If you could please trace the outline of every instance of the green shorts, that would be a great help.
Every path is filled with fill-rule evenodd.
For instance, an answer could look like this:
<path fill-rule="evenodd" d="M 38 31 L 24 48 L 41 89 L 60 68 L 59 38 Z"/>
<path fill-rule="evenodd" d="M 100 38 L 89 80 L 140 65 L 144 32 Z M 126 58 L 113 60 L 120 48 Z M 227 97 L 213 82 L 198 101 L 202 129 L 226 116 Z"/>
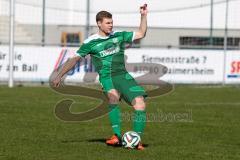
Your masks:
<path fill-rule="evenodd" d="M 131 105 L 131 104 L 134 99 L 135 98 L 139 96 L 147 97 L 147 95 L 144 89 L 139 85 L 137 83 L 133 77 L 128 73 L 123 73 L 125 74 L 115 75 L 111 77 L 103 78 L 101 78 L 99 79 L 105 93 L 109 93 L 107 92 L 112 89 L 116 89 L 120 94 L 121 98 L 123 98 L 127 103 Z"/>

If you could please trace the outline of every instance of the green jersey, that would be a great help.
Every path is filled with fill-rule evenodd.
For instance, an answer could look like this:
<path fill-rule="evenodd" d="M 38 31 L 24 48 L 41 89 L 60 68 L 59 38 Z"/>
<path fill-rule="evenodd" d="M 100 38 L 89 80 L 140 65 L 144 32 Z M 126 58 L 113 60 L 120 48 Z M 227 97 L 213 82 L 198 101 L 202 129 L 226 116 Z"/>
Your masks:
<path fill-rule="evenodd" d="M 86 39 L 80 48 L 78 49 L 77 54 L 82 57 L 84 57 L 89 54 L 91 55 L 92 61 L 94 66 L 100 77 L 101 78 L 108 77 L 112 75 L 116 75 L 124 73 L 126 73 L 124 54 L 125 47 L 125 43 L 130 43 L 133 41 L 134 37 L 134 32 L 128 32 L 124 31 L 122 32 L 112 32 L 109 36 L 105 37 L 101 37 L 100 35 L 96 34 L 93 35 Z"/>

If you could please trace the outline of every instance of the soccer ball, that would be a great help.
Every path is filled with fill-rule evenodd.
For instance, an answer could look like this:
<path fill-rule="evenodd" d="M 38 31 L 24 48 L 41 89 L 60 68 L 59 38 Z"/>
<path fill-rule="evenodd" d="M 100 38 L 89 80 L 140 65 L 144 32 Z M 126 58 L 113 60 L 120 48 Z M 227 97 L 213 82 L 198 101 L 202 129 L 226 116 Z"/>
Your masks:
<path fill-rule="evenodd" d="M 125 133 L 122 137 L 122 143 L 123 147 L 128 148 L 134 148 L 138 145 L 141 140 L 141 139 L 138 133 L 137 133 L 133 131 L 129 131 Z"/>

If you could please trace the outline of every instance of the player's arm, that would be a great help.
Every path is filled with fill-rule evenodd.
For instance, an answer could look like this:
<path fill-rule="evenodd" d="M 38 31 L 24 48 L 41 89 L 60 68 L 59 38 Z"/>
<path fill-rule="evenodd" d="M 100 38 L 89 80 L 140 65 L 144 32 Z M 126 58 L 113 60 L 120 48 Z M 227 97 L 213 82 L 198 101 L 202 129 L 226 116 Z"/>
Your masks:
<path fill-rule="evenodd" d="M 140 7 L 140 12 L 141 16 L 140 25 L 138 31 L 135 32 L 135 35 L 133 40 L 144 38 L 146 34 L 147 28 L 147 12 L 148 12 L 147 8 L 147 4 L 144 4 L 144 5 Z"/>
<path fill-rule="evenodd" d="M 83 43 L 83 44 L 76 53 L 77 55 L 72 58 L 71 58 L 65 63 L 64 64 L 62 68 L 53 81 L 53 85 L 54 87 L 58 87 L 60 84 L 62 77 L 69 71 L 74 67 L 75 67 L 76 63 L 82 58 L 80 57 L 84 57 L 91 52 L 91 45 L 87 43 Z"/>
<path fill-rule="evenodd" d="M 62 77 L 69 71 L 73 68 L 80 59 L 82 57 L 78 56 L 74 56 L 74 57 L 67 60 L 67 62 L 65 62 L 62 68 L 58 74 L 52 82 L 54 87 L 59 87 Z"/>

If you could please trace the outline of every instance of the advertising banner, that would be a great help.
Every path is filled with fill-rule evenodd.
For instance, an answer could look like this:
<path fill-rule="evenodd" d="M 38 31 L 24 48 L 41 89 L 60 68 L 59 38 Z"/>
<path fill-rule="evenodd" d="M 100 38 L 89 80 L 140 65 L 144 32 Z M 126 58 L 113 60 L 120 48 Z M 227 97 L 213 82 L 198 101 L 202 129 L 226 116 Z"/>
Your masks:
<path fill-rule="evenodd" d="M 227 52 L 226 61 L 226 70 L 225 79 L 226 83 L 240 83 L 240 51 L 229 51 Z"/>
<path fill-rule="evenodd" d="M 145 48 L 143 49 L 126 49 L 125 53 L 126 67 L 133 77 L 137 77 L 146 74 L 146 68 L 153 74 L 158 74 L 161 72 L 160 64 L 166 67 L 166 69 L 159 79 L 173 83 L 184 83 L 188 84 L 209 83 L 222 83 L 224 75 L 224 55 L 222 50 L 189 50 L 167 49 L 161 49 Z M 48 82 L 52 71 L 62 65 L 70 57 L 74 56 L 77 48 L 46 47 L 15 46 L 14 65 L 14 81 L 33 82 Z M 95 72 L 94 67 L 91 62 L 90 57 L 87 57 L 76 64 L 75 68 L 69 71 L 66 81 L 71 82 L 85 82 L 84 78 L 87 74 L 91 78 L 90 82 L 98 82 L 98 76 Z M 240 83 L 240 54 L 236 51 L 228 51 L 226 59 L 226 72 L 225 79 L 226 83 Z M 7 81 L 9 73 L 8 58 L 8 46 L 0 46 L 0 81 Z M 149 68 L 149 64 L 151 64 L 151 68 Z"/>
<path fill-rule="evenodd" d="M 172 50 L 162 49 L 130 49 L 125 51 L 128 56 L 127 61 L 130 62 L 153 63 L 162 64 L 168 68 L 167 73 L 161 79 L 169 82 L 178 83 L 218 83 L 222 82 L 223 78 L 223 51 L 194 50 L 176 50 L 170 49 Z"/>

